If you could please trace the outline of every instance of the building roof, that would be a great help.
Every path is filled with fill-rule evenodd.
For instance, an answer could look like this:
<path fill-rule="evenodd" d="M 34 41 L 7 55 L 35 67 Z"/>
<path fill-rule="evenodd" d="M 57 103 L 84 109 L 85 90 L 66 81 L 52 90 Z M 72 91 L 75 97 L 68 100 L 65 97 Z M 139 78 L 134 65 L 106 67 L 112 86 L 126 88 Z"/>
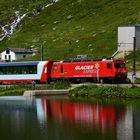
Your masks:
<path fill-rule="evenodd" d="M 5 50 L 10 50 L 16 53 L 21 54 L 32 54 L 33 52 L 33 50 L 29 48 L 9 48 Z"/>

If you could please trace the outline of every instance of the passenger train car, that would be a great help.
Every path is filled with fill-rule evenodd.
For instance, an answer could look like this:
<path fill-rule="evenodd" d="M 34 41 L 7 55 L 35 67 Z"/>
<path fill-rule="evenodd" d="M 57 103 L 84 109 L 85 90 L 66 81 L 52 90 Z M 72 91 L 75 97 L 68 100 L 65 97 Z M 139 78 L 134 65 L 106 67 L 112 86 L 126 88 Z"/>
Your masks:
<path fill-rule="evenodd" d="M 0 83 L 12 83 L 16 82 L 17 83 L 30 82 L 34 81 L 44 83 L 48 82 L 48 79 L 50 79 L 50 70 L 49 68 L 51 67 L 52 63 L 51 61 L 40 61 L 36 62 L 22 62 L 0 63 Z"/>

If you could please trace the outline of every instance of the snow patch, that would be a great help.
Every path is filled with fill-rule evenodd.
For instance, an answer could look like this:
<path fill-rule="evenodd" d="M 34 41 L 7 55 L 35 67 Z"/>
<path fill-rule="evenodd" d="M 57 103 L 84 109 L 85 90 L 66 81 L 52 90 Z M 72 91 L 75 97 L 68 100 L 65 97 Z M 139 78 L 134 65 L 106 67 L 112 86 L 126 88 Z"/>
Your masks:
<path fill-rule="evenodd" d="M 16 17 L 12 23 L 8 25 L 9 24 L 7 24 L 3 26 L 2 27 L 2 34 L 0 36 L 0 41 L 1 41 L 6 37 L 10 38 L 15 31 L 18 25 L 20 25 L 21 21 L 26 15 L 27 14 L 23 14 L 21 17 L 18 10 L 17 12 L 16 10 L 15 15 L 16 13 Z"/>

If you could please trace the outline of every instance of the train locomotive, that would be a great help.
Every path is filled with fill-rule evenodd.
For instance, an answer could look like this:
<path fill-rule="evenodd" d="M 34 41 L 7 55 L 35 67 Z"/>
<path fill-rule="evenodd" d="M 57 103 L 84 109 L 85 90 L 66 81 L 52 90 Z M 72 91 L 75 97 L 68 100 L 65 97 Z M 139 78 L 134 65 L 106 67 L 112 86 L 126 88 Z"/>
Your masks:
<path fill-rule="evenodd" d="M 28 62 L 16 62 L 0 63 L 0 83 L 28 83 L 34 81 L 38 83 L 50 83 L 51 81 L 55 82 L 56 81 L 60 81 L 79 82 L 84 82 L 88 81 L 93 82 L 112 82 L 116 81 L 118 82 L 122 82 L 126 81 L 127 75 L 127 71 L 125 65 L 125 61 L 123 60 L 115 60 L 111 58 L 93 59 L 87 59 L 72 58 L 74 59 L 70 59 L 62 61 L 48 61 Z"/>
<path fill-rule="evenodd" d="M 76 59 L 70 59 L 65 61 L 59 62 L 54 62 L 52 67 L 51 74 L 51 80 L 67 80 L 71 82 L 73 81 L 74 82 L 78 81 L 83 82 L 87 81 L 94 82 L 102 82 L 100 83 L 107 82 L 122 82 L 126 81 L 127 75 L 127 71 L 125 65 L 125 61 L 123 60 L 113 60 L 112 58 L 94 59 L 80 59 L 74 58 Z"/>

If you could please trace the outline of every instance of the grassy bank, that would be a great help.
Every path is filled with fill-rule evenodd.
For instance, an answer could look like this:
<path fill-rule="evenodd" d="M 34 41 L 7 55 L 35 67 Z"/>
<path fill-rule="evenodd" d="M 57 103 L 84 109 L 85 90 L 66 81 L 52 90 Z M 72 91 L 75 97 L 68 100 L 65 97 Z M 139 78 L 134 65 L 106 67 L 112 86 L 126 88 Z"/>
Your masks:
<path fill-rule="evenodd" d="M 131 54 L 125 56 L 126 62 L 126 66 L 128 71 L 131 72 L 133 71 L 133 52 L 129 53 Z M 140 60 L 139 62 L 140 58 L 140 50 L 137 50 L 136 53 L 136 58 L 135 56 L 136 60 L 136 72 L 140 72 Z"/>
<path fill-rule="evenodd" d="M 117 87 L 100 87 L 91 85 L 89 86 L 82 86 L 74 89 L 70 91 L 70 97 L 76 97 L 80 96 L 85 97 L 89 97 L 93 96 L 98 97 L 106 97 L 121 98 L 140 98 L 140 88 L 136 87 L 127 88 Z"/>
<path fill-rule="evenodd" d="M 9 87 L 10 86 L 1 87 L 0 90 L 0 96 L 22 96 L 24 92 L 24 91 L 28 90 L 32 90 L 32 88 L 31 84 L 27 84 L 29 85 L 17 85 Z M 56 84 L 51 84 L 47 85 L 49 84 L 43 85 L 39 85 L 35 87 L 35 90 L 45 90 L 49 89 L 47 90 L 52 89 L 66 89 L 70 87 L 70 84 L 66 83 L 54 83 Z"/>

